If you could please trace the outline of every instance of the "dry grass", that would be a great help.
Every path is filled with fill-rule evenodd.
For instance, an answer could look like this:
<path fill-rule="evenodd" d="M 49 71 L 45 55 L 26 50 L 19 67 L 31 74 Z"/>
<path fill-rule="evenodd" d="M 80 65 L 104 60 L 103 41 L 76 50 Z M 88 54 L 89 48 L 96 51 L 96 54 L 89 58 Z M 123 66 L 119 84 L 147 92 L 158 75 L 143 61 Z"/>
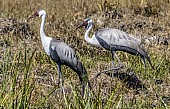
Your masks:
<path fill-rule="evenodd" d="M 6 31 L 2 34 L 0 34 L 0 101 L 0 108 L 70 108 L 152 108 L 166 108 L 170 107 L 170 50 L 170 46 L 168 45 L 170 37 L 170 25 L 169 21 L 170 15 L 170 5 L 168 0 L 161 1 L 159 0 L 131 0 L 127 1 L 119 0 L 57 0 L 46 1 L 38 0 L 4 0 L 0 2 L 0 18 L 7 19 L 5 23 L 0 20 L 0 33 L 3 28 L 12 28 L 12 31 Z M 111 27 L 120 29 L 138 38 L 141 38 L 148 52 L 155 67 L 155 70 L 151 70 L 147 64 L 146 73 L 140 58 L 121 52 L 117 53 L 127 68 L 120 71 L 122 73 L 127 73 L 134 71 L 136 76 L 140 79 L 147 89 L 148 90 L 130 88 L 126 86 L 126 81 L 122 80 L 117 76 L 111 77 L 103 74 L 96 80 L 91 81 L 95 92 L 95 96 L 92 92 L 91 96 L 84 99 L 81 99 L 79 95 L 79 83 L 77 75 L 67 67 L 63 67 L 64 81 L 64 85 L 59 87 L 55 87 L 57 79 L 57 71 L 55 63 L 51 61 L 49 57 L 45 54 L 40 41 L 39 32 L 40 20 L 42 19 L 36 18 L 35 20 L 27 21 L 25 19 L 39 9 L 44 9 L 47 13 L 47 18 L 45 31 L 48 36 L 61 38 L 68 44 L 73 47 L 82 61 L 86 68 L 90 79 L 98 72 L 110 68 L 111 58 L 110 53 L 100 48 L 93 47 L 85 42 L 83 38 L 84 30 L 73 31 L 82 19 L 89 16 L 95 20 L 95 27 L 92 32 L 103 27 Z M 25 34 L 21 28 L 25 23 L 28 27 L 26 29 L 28 33 L 31 32 L 31 34 Z M 16 24 L 12 22 L 8 19 L 16 19 Z M 97 23 L 100 19 L 101 23 Z"/>

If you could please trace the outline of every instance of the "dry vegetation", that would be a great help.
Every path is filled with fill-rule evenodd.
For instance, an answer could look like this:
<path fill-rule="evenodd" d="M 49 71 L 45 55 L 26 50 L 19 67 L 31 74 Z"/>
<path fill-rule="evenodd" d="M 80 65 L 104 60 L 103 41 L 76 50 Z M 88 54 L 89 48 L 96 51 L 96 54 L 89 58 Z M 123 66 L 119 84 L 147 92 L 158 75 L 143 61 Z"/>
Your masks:
<path fill-rule="evenodd" d="M 106 108 L 130 108 L 134 109 L 139 108 L 154 108 L 158 109 L 163 108 L 170 109 L 170 36 L 170 5 L 169 0 L 125 0 L 127 1 L 119 0 L 43 0 L 2 0 L 0 3 L 0 80 L 0 108 L 52 108 L 93 108 L 97 109 Z M 139 57 L 134 56 L 121 52 L 117 52 L 124 65 L 126 65 L 126 69 L 122 69 L 118 71 L 113 75 L 107 74 L 108 75 L 102 74 L 95 80 L 92 79 L 97 73 L 103 70 L 109 69 L 111 65 L 111 58 L 110 53 L 100 48 L 93 47 L 85 42 L 83 38 L 84 30 L 80 29 L 74 32 L 75 27 L 86 17 L 90 17 L 94 19 L 95 25 L 93 32 L 100 28 L 107 27 L 118 28 L 132 35 L 142 41 L 147 50 L 148 51 L 155 69 L 153 70 L 147 65 L 146 71 L 142 62 Z M 45 53 L 42 47 L 39 34 L 40 18 L 28 21 L 25 19 L 39 9 L 44 9 L 47 13 L 46 26 L 45 31 L 48 36 L 55 37 L 62 39 L 68 44 L 75 49 L 76 52 L 88 71 L 88 75 L 91 80 L 95 94 L 90 91 L 90 97 L 86 96 L 83 100 L 79 95 L 79 90 L 80 86 L 78 78 L 75 72 L 64 66 L 63 65 L 64 84 L 60 86 L 56 86 L 57 76 L 57 70 L 56 66 Z"/>

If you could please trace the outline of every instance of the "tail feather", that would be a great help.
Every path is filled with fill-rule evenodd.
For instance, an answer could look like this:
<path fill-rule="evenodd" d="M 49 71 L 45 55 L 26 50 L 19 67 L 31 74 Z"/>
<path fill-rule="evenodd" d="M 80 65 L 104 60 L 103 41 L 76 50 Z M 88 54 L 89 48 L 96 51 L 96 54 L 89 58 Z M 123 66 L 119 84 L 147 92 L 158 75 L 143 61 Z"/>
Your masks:
<path fill-rule="evenodd" d="M 139 52 L 141 56 L 143 59 L 145 65 L 146 67 L 146 63 L 145 60 L 146 58 L 149 63 L 152 69 L 154 69 L 154 68 L 148 55 L 148 54 L 142 45 L 139 46 L 140 50 Z"/>
<path fill-rule="evenodd" d="M 149 56 L 144 57 L 147 59 L 152 69 L 154 69 L 154 68 L 149 57 Z"/>
<path fill-rule="evenodd" d="M 85 68 L 82 63 L 78 60 L 77 59 L 76 66 L 77 67 L 74 69 L 78 71 L 74 71 L 78 73 L 79 78 L 82 85 L 82 95 L 84 96 L 85 87 L 87 84 L 89 88 L 92 89 L 90 82 L 88 78 L 87 72 Z"/>
<path fill-rule="evenodd" d="M 79 60 L 78 65 L 78 67 L 80 74 L 83 79 L 83 80 L 87 82 L 89 87 L 91 88 L 91 87 L 88 77 L 87 72 L 85 68 L 81 62 Z"/>

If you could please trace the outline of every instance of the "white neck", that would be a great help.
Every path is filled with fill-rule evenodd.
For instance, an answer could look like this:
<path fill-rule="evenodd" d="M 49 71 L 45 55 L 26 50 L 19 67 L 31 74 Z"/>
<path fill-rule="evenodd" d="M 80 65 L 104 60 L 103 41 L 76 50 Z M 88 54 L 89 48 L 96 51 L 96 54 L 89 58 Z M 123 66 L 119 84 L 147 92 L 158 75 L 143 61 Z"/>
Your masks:
<path fill-rule="evenodd" d="M 89 37 L 89 33 L 93 26 L 94 25 L 90 25 L 90 27 L 86 30 L 85 35 L 84 37 L 86 41 L 92 44 L 93 42 L 92 43 L 92 38 Z"/>
<path fill-rule="evenodd" d="M 52 39 L 52 38 L 46 36 L 44 30 L 45 23 L 46 15 L 44 15 L 46 14 L 42 15 L 42 20 L 40 30 L 40 34 L 43 47 L 45 50 L 45 51 L 49 56 L 50 54 L 49 48 L 50 44 L 50 43 Z"/>
<path fill-rule="evenodd" d="M 46 34 L 45 36 L 44 29 L 45 23 L 46 15 L 42 15 L 42 19 L 41 23 L 40 32 L 41 40 L 45 40 Z"/>
<path fill-rule="evenodd" d="M 95 33 L 92 37 L 92 38 L 89 37 L 89 33 L 93 26 L 93 24 L 91 24 L 89 28 L 86 30 L 85 35 L 84 37 L 87 42 L 93 45 L 100 46 L 99 42 L 98 41 L 95 36 Z"/>

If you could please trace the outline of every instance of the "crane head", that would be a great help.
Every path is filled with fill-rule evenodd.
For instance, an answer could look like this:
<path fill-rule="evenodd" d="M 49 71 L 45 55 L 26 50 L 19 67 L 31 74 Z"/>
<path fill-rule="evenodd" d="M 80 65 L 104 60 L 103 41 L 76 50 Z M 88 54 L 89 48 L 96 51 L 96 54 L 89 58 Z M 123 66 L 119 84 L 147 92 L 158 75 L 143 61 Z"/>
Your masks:
<path fill-rule="evenodd" d="M 40 10 L 36 12 L 31 16 L 26 19 L 28 20 L 35 17 L 39 16 L 40 18 L 42 15 L 46 15 L 46 14 L 45 10 L 41 10 L 40 8 Z"/>
<path fill-rule="evenodd" d="M 91 20 L 93 19 L 87 18 L 85 19 L 81 22 L 81 23 L 75 30 L 81 27 L 85 27 L 87 29 L 89 27 L 89 23 L 90 25 L 93 21 Z"/>

